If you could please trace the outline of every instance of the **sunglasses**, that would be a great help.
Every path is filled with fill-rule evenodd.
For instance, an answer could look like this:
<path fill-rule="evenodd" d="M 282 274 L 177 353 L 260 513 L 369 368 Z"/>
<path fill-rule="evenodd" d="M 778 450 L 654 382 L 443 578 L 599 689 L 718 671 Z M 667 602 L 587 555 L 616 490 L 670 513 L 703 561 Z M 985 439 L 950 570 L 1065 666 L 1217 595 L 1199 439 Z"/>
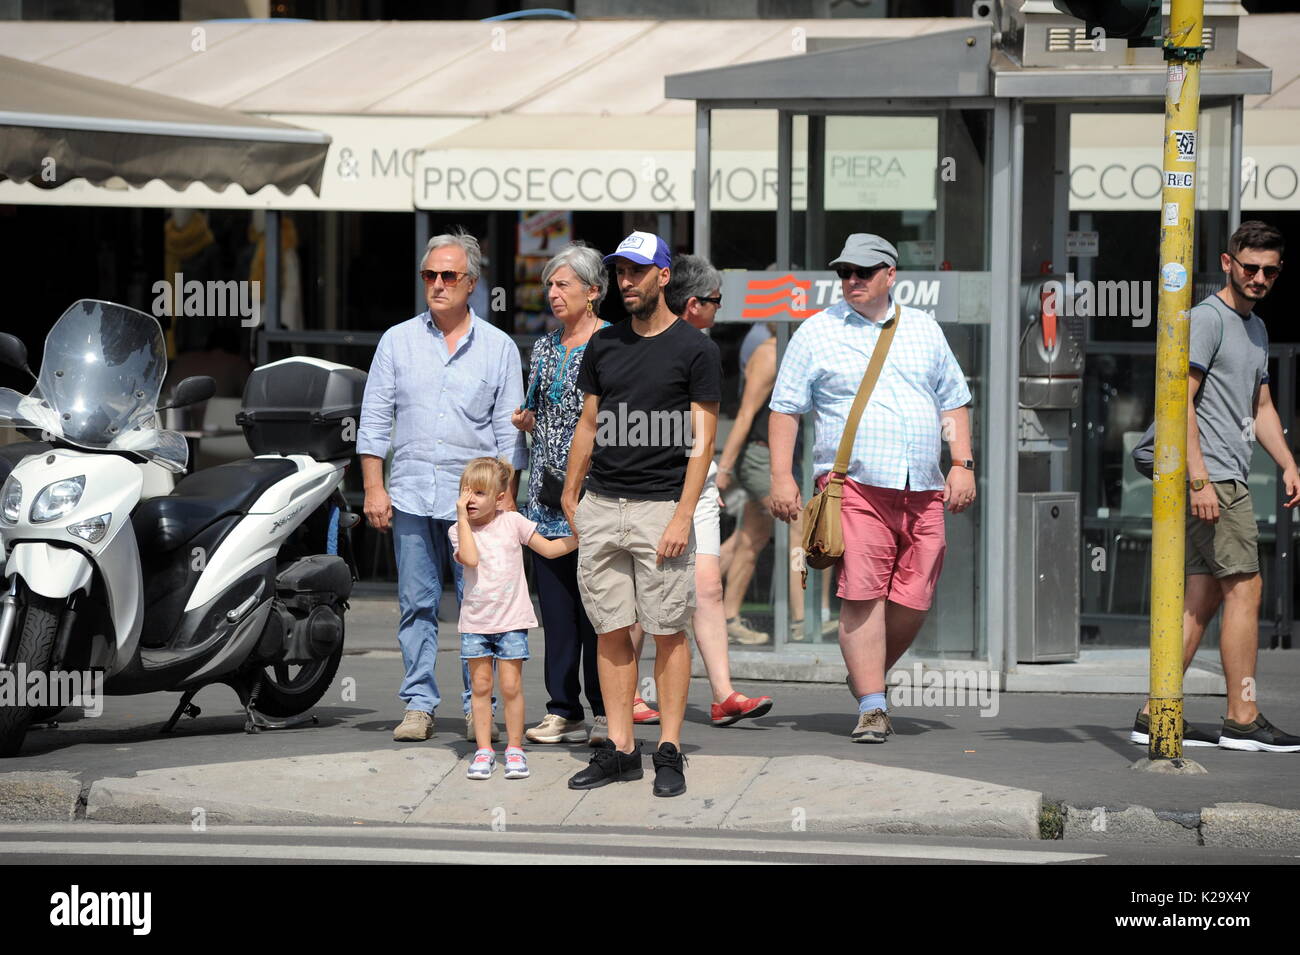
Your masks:
<path fill-rule="evenodd" d="M 1229 254 L 1230 258 L 1241 268 L 1247 277 L 1253 277 L 1257 271 L 1262 271 L 1265 278 L 1271 280 L 1277 277 L 1283 268 L 1280 265 L 1262 266 L 1254 264 L 1243 263 L 1230 253 Z"/>
<path fill-rule="evenodd" d="M 438 278 L 441 278 L 445 286 L 450 287 L 455 286 L 461 277 L 469 274 L 466 272 L 459 272 L 451 270 L 436 271 L 435 270 L 420 270 L 419 275 L 426 283 L 431 284 Z"/>
<path fill-rule="evenodd" d="M 841 280 L 847 280 L 851 277 L 855 276 L 861 280 L 870 280 L 880 271 L 888 267 L 887 263 L 881 263 L 872 267 L 854 267 L 841 265 L 836 268 L 836 273 Z"/>
<path fill-rule="evenodd" d="M 721 295 L 709 297 L 697 296 L 697 300 L 702 303 L 708 303 L 720 307 L 722 300 Z"/>

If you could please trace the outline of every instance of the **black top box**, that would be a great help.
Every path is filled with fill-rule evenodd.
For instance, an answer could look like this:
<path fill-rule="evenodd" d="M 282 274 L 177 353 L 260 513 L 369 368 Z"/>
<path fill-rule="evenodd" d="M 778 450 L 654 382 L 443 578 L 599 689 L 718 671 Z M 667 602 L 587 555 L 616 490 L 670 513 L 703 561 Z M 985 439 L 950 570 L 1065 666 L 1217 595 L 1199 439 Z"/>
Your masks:
<path fill-rule="evenodd" d="M 258 367 L 251 373 L 245 388 L 241 411 L 236 417 L 254 454 L 305 454 L 321 461 L 352 457 L 355 452 L 362 402 L 367 375 L 359 369 L 314 358 L 293 357 Z"/>

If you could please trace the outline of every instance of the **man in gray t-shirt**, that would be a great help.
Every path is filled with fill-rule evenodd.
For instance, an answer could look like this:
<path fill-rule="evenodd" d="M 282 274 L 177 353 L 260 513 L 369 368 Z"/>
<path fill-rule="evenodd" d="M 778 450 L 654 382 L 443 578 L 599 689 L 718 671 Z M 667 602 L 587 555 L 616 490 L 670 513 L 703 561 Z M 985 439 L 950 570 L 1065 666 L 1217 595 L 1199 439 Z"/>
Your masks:
<path fill-rule="evenodd" d="M 1228 693 L 1227 715 L 1217 736 L 1184 724 L 1184 744 L 1253 751 L 1300 752 L 1300 738 L 1277 729 L 1260 714 L 1255 702 L 1255 677 L 1261 592 L 1258 555 L 1258 534 L 1248 480 L 1256 440 L 1281 468 L 1289 508 L 1300 502 L 1300 477 L 1268 389 L 1268 337 L 1263 323 L 1252 311 L 1253 304 L 1266 296 L 1281 269 L 1284 241 L 1280 231 L 1260 221 L 1245 222 L 1232 236 L 1220 262 L 1227 281 L 1224 288 L 1191 309 L 1187 473 L 1190 484 L 1186 532 L 1186 576 L 1184 622 L 1184 662 L 1189 664 L 1210 620 L 1223 605 L 1220 650 Z M 1150 734 L 1145 707 L 1129 739 L 1146 745 Z"/>
<path fill-rule="evenodd" d="M 1268 337 L 1263 321 L 1251 311 L 1242 316 L 1223 300 L 1221 292 L 1210 296 L 1191 310 L 1189 362 L 1192 375 L 1198 370 L 1203 378 L 1194 397 L 1199 448 L 1207 478 L 1210 482 L 1247 481 L 1253 452 L 1256 408 L 1262 386 L 1267 385 Z"/>

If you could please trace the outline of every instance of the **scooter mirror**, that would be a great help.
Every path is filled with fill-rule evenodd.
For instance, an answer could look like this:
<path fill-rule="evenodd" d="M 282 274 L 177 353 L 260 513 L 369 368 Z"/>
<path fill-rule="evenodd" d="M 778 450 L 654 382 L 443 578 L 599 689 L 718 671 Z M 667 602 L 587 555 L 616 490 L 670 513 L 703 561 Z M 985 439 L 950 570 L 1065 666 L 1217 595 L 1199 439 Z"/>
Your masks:
<path fill-rule="evenodd" d="M 203 402 L 213 397 L 216 391 L 215 380 L 209 376 L 192 376 L 184 379 L 175 386 L 171 403 L 160 407 L 158 410 L 184 407 Z"/>
<path fill-rule="evenodd" d="M 23 342 L 15 336 L 7 333 L 0 333 L 0 362 L 25 372 L 35 378 L 36 376 L 27 365 L 27 351 Z"/>

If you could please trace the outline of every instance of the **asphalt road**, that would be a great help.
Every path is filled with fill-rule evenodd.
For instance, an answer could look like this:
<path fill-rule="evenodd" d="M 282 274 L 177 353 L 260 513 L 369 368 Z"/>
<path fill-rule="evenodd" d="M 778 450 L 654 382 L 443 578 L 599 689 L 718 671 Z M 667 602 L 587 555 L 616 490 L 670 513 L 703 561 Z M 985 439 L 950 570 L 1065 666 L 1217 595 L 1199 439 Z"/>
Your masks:
<path fill-rule="evenodd" d="M 708 724 L 709 689 L 705 680 L 693 680 L 683 749 L 687 753 L 762 756 L 819 754 L 954 775 L 1039 791 L 1047 798 L 1082 807 L 1140 805 L 1163 810 L 1194 811 L 1217 802 L 1257 802 L 1284 808 L 1300 808 L 1300 790 L 1295 786 L 1300 754 L 1253 754 L 1211 749 L 1188 750 L 1210 774 L 1178 778 L 1131 772 L 1129 766 L 1145 752 L 1126 740 L 1139 700 L 1096 695 L 1002 694 L 997 716 L 983 718 L 976 709 L 913 708 L 894 711 L 895 734 L 884 745 L 860 746 L 847 739 L 856 717 L 853 702 L 843 687 L 814 684 L 740 684 L 742 692 L 773 695 L 775 706 L 766 717 L 719 729 Z M 55 728 L 33 728 L 20 755 L 3 763 L 3 770 L 67 770 L 80 773 L 83 786 L 100 777 L 130 776 L 138 770 L 298 755 L 357 751 L 392 746 L 391 732 L 403 709 L 395 693 L 403 669 L 396 649 L 346 655 L 334 685 L 316 710 L 318 725 L 246 735 L 236 696 L 224 686 L 207 688 L 195 698 L 203 713 L 196 719 L 183 719 L 170 736 L 158 733 L 178 700 L 176 693 L 107 698 L 101 717 L 64 720 Z M 1263 661 L 1260 684 L 1267 715 L 1284 728 L 1300 728 L 1300 708 L 1282 665 L 1300 654 L 1278 650 Z M 441 652 L 438 675 L 447 701 L 439 708 L 435 738 L 421 746 L 447 746 L 462 754 L 467 750 L 458 700 L 459 668 L 455 651 Z M 533 646 L 534 659 L 524 667 L 526 708 L 529 724 L 540 718 L 546 706 L 539 646 Z M 1222 699 L 1194 698 L 1188 704 L 1189 718 L 1208 725 L 1221 710 Z M 654 727 L 643 727 L 638 735 L 653 742 Z"/>
<path fill-rule="evenodd" d="M 75 823 L 0 826 L 0 864 L 202 864 L 349 863 L 414 864 L 504 863 L 515 864 L 853 864 L 876 863 L 938 865 L 988 864 L 1005 865 L 1194 865 L 1254 863 L 1295 864 L 1300 855 L 1294 850 L 1254 850 L 998 840 L 838 833 L 833 840 L 817 834 L 645 832 L 629 830 L 565 830 L 493 831 L 478 829 L 374 825 L 346 827 L 221 826 L 198 832 L 183 826 Z"/>

